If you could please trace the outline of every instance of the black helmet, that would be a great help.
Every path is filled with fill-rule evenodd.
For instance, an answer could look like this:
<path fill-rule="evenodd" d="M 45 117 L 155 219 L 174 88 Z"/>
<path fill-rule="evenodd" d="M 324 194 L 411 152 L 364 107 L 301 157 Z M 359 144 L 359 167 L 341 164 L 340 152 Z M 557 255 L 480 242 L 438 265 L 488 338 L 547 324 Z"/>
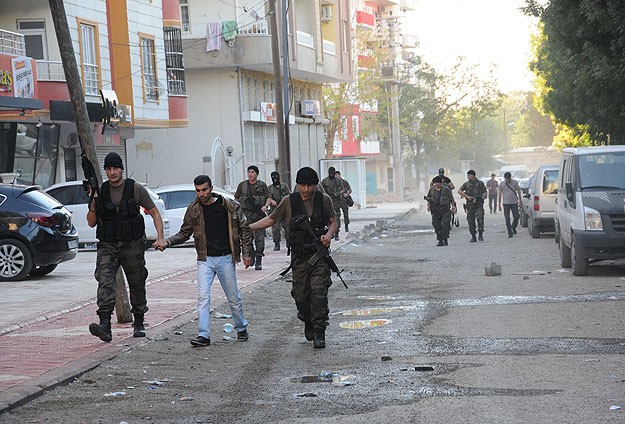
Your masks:
<path fill-rule="evenodd" d="M 445 171 L 445 169 L 443 168 L 439 168 L 438 172 L 440 176 L 441 175 L 444 175 Z"/>

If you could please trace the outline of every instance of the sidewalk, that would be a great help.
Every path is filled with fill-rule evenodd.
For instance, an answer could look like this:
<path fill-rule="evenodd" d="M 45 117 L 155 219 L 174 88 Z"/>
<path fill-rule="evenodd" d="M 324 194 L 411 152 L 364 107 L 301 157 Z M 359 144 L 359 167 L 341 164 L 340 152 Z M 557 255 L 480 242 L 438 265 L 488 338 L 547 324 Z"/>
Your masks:
<path fill-rule="evenodd" d="M 44 314 L 31 317 L 0 329 L 0 402 L 0 411 L 28 401 L 45 390 L 67 381 L 146 340 L 177 326 L 195 319 L 197 293 L 195 265 L 180 269 L 181 264 L 175 264 L 171 271 L 147 280 L 147 296 L 150 310 L 146 316 L 146 326 L 147 338 L 132 338 L 132 324 L 113 324 L 113 342 L 103 343 L 88 332 L 88 324 L 96 320 L 96 300 L 93 291 L 85 292 L 84 300 Z M 350 211 L 350 233 L 340 232 L 341 240 L 332 244 L 334 249 L 348 242 L 367 225 L 383 219 L 393 220 L 419 205 L 414 203 L 377 204 L 369 208 Z M 245 301 L 245 294 L 268 278 L 273 278 L 287 266 L 290 260 L 285 250 L 274 252 L 271 248 L 271 243 L 267 243 L 266 256 L 263 261 L 263 270 L 237 268 L 238 285 Z M 212 287 L 212 307 L 224 304 L 225 296 L 217 278 Z M 218 331 L 217 325 L 227 322 L 219 319 L 212 326 L 213 331 Z M 222 307 L 220 312 L 230 313 Z"/>

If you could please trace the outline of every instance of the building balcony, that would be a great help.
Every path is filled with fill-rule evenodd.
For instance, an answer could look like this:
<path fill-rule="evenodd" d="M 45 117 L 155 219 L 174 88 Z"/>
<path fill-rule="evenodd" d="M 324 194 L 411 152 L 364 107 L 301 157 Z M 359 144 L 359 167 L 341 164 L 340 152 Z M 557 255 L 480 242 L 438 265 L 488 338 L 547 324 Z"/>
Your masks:
<path fill-rule="evenodd" d="M 22 34 L 0 29 L 0 53 L 12 55 L 17 56 L 25 56 L 26 52 L 26 47 L 24 37 Z"/>
<path fill-rule="evenodd" d="M 360 10 L 356 10 L 356 23 L 361 25 L 365 25 L 370 27 L 374 27 L 375 23 L 375 17 L 373 12 L 370 13 L 365 11 Z"/>
<path fill-rule="evenodd" d="M 238 33 L 235 40 L 227 42 L 218 34 L 219 39 L 217 43 L 210 41 L 208 34 L 208 23 L 189 23 L 188 30 L 183 33 L 184 62 L 186 70 L 195 69 L 230 69 L 238 67 L 250 70 L 273 74 L 271 35 L 267 20 L 262 19 L 252 22 L 243 22 L 238 24 Z M 321 52 L 318 51 L 317 41 L 314 35 L 301 31 L 296 31 L 294 35 L 295 46 L 290 46 L 290 51 L 296 49 L 295 60 L 291 56 L 290 67 L 291 76 L 296 79 L 302 79 L 320 83 L 329 82 L 339 82 L 339 59 L 336 44 L 330 40 L 322 39 Z"/>

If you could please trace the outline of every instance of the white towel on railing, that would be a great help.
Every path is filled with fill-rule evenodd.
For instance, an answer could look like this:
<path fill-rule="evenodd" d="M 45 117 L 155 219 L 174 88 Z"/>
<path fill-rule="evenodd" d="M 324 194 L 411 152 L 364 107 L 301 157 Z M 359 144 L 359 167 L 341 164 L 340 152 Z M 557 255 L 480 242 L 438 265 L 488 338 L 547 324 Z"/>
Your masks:
<path fill-rule="evenodd" d="M 209 52 L 222 49 L 221 48 L 222 22 L 208 22 L 207 25 L 207 39 L 206 52 Z"/>

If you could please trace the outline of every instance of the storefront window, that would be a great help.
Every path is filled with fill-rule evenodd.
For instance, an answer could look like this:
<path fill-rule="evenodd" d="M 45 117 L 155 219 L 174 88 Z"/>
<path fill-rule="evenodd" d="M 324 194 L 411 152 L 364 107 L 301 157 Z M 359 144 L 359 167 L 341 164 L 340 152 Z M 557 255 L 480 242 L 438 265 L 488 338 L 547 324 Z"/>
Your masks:
<path fill-rule="evenodd" d="M 29 185 L 34 184 L 40 185 L 44 188 L 54 184 L 58 153 L 59 139 L 59 127 L 53 124 L 18 124 L 16 139 L 15 159 L 13 172 L 18 173 L 17 183 Z"/>

